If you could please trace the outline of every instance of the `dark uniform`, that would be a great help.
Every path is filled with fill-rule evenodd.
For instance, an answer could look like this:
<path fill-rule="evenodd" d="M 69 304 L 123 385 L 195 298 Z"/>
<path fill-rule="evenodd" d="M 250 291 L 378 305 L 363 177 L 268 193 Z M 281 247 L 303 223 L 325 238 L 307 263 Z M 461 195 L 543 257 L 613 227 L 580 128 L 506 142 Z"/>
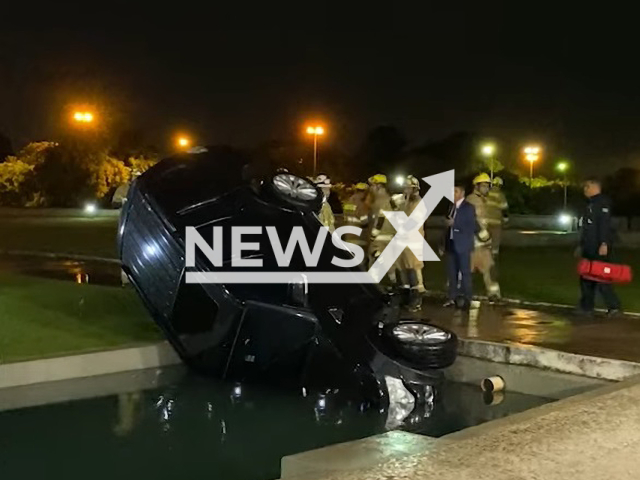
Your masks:
<path fill-rule="evenodd" d="M 582 257 L 591 260 L 608 261 L 611 254 L 613 237 L 614 235 L 611 223 L 611 203 L 608 197 L 601 194 L 597 194 L 588 199 L 587 208 L 581 219 L 581 225 L 580 248 Z M 580 309 L 589 312 L 594 309 L 596 289 L 600 291 L 608 310 L 620 310 L 620 303 L 611 284 L 585 279 L 581 277 L 580 282 L 581 290 Z M 598 254 L 601 244 L 606 244 L 608 249 L 606 257 Z"/>

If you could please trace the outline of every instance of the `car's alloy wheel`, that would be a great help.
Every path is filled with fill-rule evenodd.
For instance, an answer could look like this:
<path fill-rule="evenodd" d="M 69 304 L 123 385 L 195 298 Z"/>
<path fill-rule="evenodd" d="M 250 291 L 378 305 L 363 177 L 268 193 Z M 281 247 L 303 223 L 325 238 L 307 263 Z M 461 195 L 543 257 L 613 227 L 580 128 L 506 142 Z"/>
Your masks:
<path fill-rule="evenodd" d="M 445 329 L 422 322 L 413 320 L 408 320 L 386 325 L 382 331 L 383 341 L 388 342 L 398 358 L 418 368 L 427 369 L 440 369 L 450 366 L 455 360 L 457 353 L 457 338 L 455 334 Z"/>

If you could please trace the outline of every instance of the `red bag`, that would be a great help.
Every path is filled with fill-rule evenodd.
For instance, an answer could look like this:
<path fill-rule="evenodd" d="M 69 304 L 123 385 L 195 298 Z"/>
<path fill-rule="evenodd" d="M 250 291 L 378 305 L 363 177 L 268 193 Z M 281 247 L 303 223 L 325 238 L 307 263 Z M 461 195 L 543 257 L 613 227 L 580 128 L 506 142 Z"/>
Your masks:
<path fill-rule="evenodd" d="M 591 280 L 603 283 L 628 283 L 632 281 L 632 271 L 629 265 L 614 264 L 595 260 L 581 259 L 578 264 L 578 272 L 581 277 Z"/>

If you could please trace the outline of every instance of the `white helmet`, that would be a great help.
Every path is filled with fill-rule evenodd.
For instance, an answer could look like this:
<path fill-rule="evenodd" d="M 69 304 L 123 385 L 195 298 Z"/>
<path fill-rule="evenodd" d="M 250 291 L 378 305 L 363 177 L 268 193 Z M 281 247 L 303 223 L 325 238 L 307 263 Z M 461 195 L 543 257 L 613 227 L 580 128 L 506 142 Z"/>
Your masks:
<path fill-rule="evenodd" d="M 331 187 L 331 181 L 329 177 L 327 175 L 323 174 L 319 174 L 313 181 L 314 184 L 319 187 Z"/>

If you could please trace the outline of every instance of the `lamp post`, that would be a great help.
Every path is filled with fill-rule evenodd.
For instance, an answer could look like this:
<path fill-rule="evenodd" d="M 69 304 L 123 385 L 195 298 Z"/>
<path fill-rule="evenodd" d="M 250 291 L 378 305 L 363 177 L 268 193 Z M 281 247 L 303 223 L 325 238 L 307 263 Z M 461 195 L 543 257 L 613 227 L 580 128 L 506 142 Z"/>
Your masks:
<path fill-rule="evenodd" d="M 306 129 L 307 134 L 313 135 L 314 145 L 313 176 L 317 175 L 317 170 L 318 148 L 318 136 L 324 134 L 324 128 L 321 126 L 310 126 Z"/>
<path fill-rule="evenodd" d="M 535 162 L 539 160 L 540 148 L 536 146 L 527 146 L 522 150 L 525 156 L 525 160 L 530 163 L 530 188 L 532 188 L 533 172 L 533 166 Z"/>
<path fill-rule="evenodd" d="M 563 206 L 563 210 L 566 211 L 567 207 L 567 173 L 566 173 L 569 167 L 569 163 L 562 161 L 564 162 L 560 162 L 556 165 L 556 169 L 563 174 L 564 197 Z"/>
<path fill-rule="evenodd" d="M 492 183 L 494 176 L 494 160 L 495 146 L 492 144 L 486 144 L 482 146 L 481 151 L 482 155 L 489 159 L 490 171 L 490 176 Z"/>

